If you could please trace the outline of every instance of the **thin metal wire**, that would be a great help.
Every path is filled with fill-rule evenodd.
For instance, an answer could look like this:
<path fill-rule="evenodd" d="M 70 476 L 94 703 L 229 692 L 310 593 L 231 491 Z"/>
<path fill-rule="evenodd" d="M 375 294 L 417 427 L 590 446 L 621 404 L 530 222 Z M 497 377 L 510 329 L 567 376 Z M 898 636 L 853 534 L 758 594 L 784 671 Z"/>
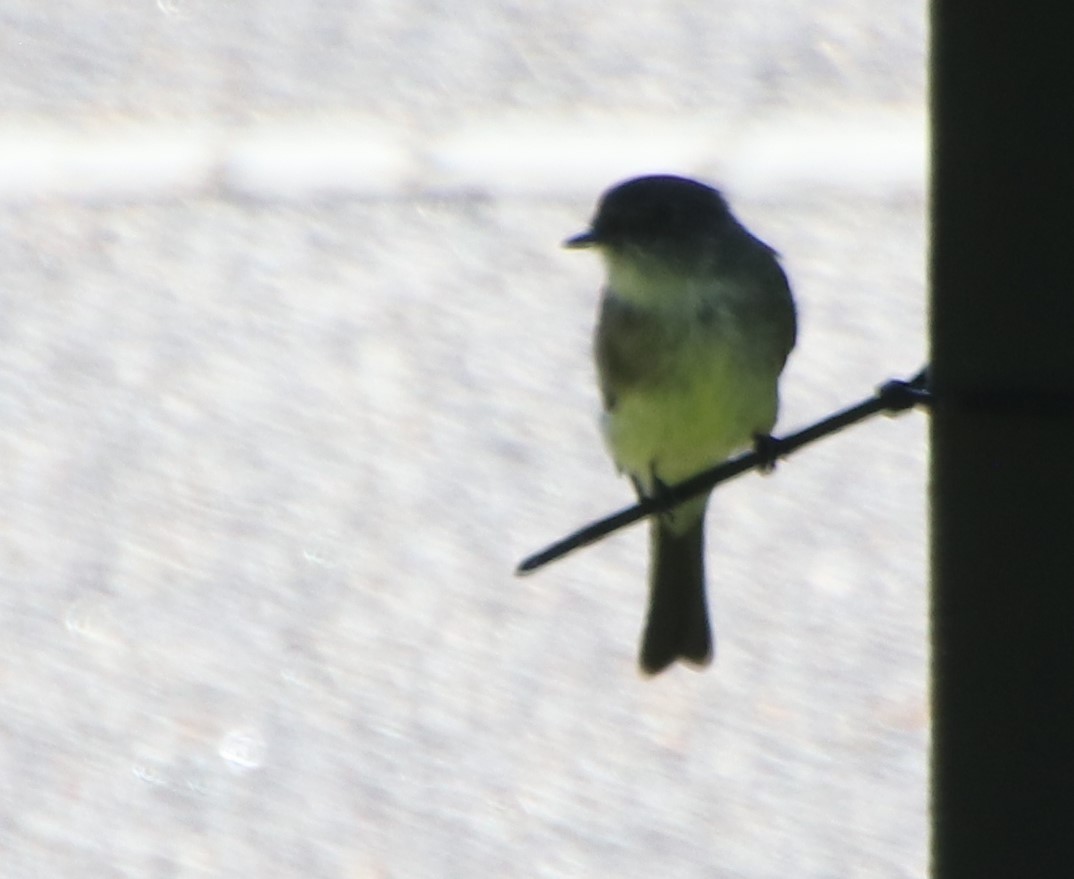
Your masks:
<path fill-rule="evenodd" d="M 878 413 L 895 414 L 917 406 L 930 406 L 933 398 L 927 386 L 927 366 L 910 380 L 890 380 L 879 387 L 874 395 L 858 404 L 835 413 L 808 427 L 782 438 L 772 438 L 764 443 L 764 449 L 747 452 L 662 491 L 659 497 L 647 499 L 592 523 L 524 559 L 516 569 L 516 575 L 526 575 L 580 548 L 593 544 L 611 533 L 649 516 L 669 509 L 684 501 L 711 491 L 714 487 L 750 470 L 770 468 L 777 458 L 783 458 L 809 444 Z"/>

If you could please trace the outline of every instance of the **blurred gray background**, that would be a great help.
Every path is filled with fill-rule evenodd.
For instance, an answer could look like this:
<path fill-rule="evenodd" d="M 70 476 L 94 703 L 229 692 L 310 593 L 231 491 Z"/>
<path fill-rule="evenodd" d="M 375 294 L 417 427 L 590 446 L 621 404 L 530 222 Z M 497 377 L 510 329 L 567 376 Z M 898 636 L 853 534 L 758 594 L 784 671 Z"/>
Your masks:
<path fill-rule="evenodd" d="M 0 875 L 7 877 L 774 877 L 921 877 L 927 874 L 925 416 L 876 419 L 799 453 L 766 479 L 752 474 L 717 491 L 710 509 L 708 560 L 719 653 L 712 669 L 640 679 L 634 657 L 645 605 L 646 532 L 637 526 L 523 580 L 512 576 L 520 557 L 632 499 L 600 445 L 589 343 L 601 270 L 593 256 L 562 251 L 558 242 L 584 226 L 602 189 L 624 176 L 658 170 L 692 174 L 722 185 L 741 219 L 780 251 L 798 297 L 802 334 L 784 379 L 781 431 L 803 425 L 919 367 L 924 357 L 925 13 L 923 3 L 647 0 L 641 3 L 384 0 L 214 3 L 208 0 L 6 0 L 0 16 Z"/>

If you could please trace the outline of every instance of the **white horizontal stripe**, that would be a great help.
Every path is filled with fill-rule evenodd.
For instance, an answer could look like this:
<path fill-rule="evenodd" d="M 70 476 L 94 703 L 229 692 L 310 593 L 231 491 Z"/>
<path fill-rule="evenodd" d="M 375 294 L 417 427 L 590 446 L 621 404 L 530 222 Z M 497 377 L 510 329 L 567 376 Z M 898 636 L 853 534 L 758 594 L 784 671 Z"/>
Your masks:
<path fill-rule="evenodd" d="M 0 201 L 13 202 L 53 196 L 95 200 L 147 200 L 200 194 L 296 201 L 312 197 L 399 197 L 427 192 L 513 194 L 541 197 L 590 196 L 613 180 L 635 174 L 665 171 L 693 174 L 718 181 L 738 194 L 816 185 L 872 189 L 923 188 L 927 164 L 927 128 L 923 110 L 910 108 L 885 112 L 759 120 L 718 120 L 616 116 L 581 120 L 525 117 L 481 120 L 463 128 L 434 136 L 353 117 L 281 118 L 257 126 L 224 128 L 145 125 L 75 128 L 7 124 L 0 132 Z"/>

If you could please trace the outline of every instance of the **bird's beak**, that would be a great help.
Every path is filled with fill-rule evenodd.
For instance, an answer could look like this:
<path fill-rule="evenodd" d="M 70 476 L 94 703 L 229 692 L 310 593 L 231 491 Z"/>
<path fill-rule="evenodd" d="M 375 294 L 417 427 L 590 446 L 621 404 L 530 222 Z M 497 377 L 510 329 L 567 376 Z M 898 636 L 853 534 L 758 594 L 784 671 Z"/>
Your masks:
<path fill-rule="evenodd" d="M 599 239 L 594 230 L 591 229 L 566 239 L 563 243 L 563 247 L 571 249 L 581 249 L 595 246 L 599 243 Z"/>

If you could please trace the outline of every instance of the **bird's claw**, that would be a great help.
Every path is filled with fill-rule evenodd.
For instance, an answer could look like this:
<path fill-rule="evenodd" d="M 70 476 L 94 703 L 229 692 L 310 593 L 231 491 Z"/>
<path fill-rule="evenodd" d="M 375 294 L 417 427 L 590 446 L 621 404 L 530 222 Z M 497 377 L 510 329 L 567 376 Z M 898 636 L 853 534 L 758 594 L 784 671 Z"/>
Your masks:
<path fill-rule="evenodd" d="M 780 441 L 768 434 L 756 433 L 754 437 L 754 452 L 759 459 L 758 468 L 762 473 L 767 475 L 774 471 L 780 452 Z"/>

